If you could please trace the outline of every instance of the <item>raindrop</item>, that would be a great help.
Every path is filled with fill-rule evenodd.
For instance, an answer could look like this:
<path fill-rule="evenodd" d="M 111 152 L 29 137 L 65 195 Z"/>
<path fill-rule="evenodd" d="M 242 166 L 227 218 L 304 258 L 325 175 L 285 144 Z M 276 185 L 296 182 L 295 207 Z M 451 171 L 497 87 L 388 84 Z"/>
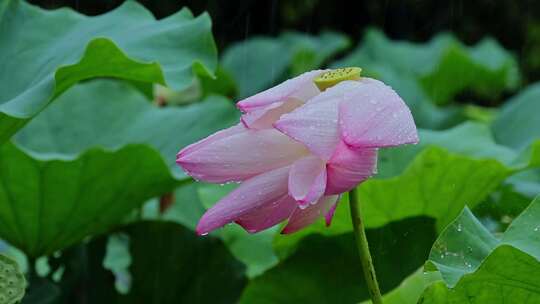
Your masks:
<path fill-rule="evenodd" d="M 462 227 L 461 223 L 458 223 L 456 230 L 459 232 L 461 232 L 463 230 Z"/>
<path fill-rule="evenodd" d="M 204 232 L 206 233 L 202 233 L 199 235 L 204 236 L 208 235 L 208 232 Z"/>
<path fill-rule="evenodd" d="M 534 228 L 534 231 L 540 231 L 540 226 L 538 226 Z"/>

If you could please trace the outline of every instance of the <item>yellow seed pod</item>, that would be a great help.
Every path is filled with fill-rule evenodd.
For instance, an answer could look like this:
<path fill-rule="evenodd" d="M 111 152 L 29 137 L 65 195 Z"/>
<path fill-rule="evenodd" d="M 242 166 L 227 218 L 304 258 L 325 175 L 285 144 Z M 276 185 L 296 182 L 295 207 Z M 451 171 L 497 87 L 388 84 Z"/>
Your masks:
<path fill-rule="evenodd" d="M 326 72 L 320 75 L 314 79 L 314 82 L 318 88 L 322 91 L 326 90 L 328 88 L 333 86 L 342 81 L 347 80 L 356 80 L 360 79 L 360 74 L 362 69 L 358 67 L 350 67 L 344 68 L 334 69 Z"/>

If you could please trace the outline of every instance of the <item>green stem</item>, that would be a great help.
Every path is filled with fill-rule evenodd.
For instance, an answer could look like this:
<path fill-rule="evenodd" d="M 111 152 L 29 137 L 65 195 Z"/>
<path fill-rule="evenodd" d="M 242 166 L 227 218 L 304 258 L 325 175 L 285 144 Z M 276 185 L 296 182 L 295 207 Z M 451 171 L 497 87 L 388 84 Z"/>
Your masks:
<path fill-rule="evenodd" d="M 364 226 L 360 210 L 360 206 L 356 189 L 352 189 L 349 193 L 350 210 L 355 236 L 357 248 L 358 249 L 364 275 L 373 304 L 383 304 L 382 297 L 376 277 L 376 275 L 372 259 L 370 252 Z"/>

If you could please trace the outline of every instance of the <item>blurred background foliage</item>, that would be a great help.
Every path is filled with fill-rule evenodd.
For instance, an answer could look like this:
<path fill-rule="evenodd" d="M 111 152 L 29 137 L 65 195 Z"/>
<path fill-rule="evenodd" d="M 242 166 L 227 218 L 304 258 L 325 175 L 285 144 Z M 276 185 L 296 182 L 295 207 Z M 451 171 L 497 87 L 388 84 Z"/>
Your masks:
<path fill-rule="evenodd" d="M 12 84 L 0 93 L 0 234 L 0 251 L 15 259 L 26 272 L 30 288 L 22 303 L 356 303 L 368 299 L 353 242 L 345 196 L 329 229 L 321 221 L 295 234 L 283 237 L 278 226 L 253 236 L 232 224 L 206 237 L 196 237 L 193 230 L 202 213 L 236 186 L 192 182 L 174 163 L 175 153 L 181 148 L 239 120 L 234 102 L 307 70 L 325 67 L 362 66 L 363 74 L 380 79 L 392 86 L 411 107 L 422 141 L 417 145 L 380 151 L 379 174 L 359 187 L 369 238 L 386 303 L 445 303 L 449 292 L 455 301 L 503 304 L 505 297 L 527 298 L 540 302 L 540 294 L 501 279 L 494 288 L 503 292 L 496 300 L 481 292 L 486 277 L 535 278 L 540 273 L 539 248 L 526 245 L 539 237 L 539 201 L 531 202 L 540 192 L 540 6 L 534 1 L 315 1 L 139 1 L 144 6 L 118 1 L 30 1 L 44 9 L 67 7 L 96 18 L 83 18 L 71 11 L 46 12 L 15 0 L 0 2 L 0 32 L 1 81 Z M 536 281 L 528 285 L 540 290 Z"/>
<path fill-rule="evenodd" d="M 482 0 L 476 1 L 454 0 L 449 1 L 413 0 L 356 1 L 352 3 L 342 0 L 335 1 L 313 0 L 269 1 L 243 0 L 235 1 L 234 5 L 228 1 L 212 0 L 175 1 L 171 0 L 155 1 L 145 0 L 140 2 L 160 19 L 188 6 L 196 15 L 206 11 L 212 16 L 214 26 L 213 31 L 217 45 L 221 51 L 231 43 L 257 35 L 276 36 L 285 30 L 290 29 L 307 33 L 318 33 L 324 30 L 334 30 L 354 39 L 361 37 L 367 27 L 374 27 L 383 30 L 389 38 L 420 42 L 427 41 L 439 32 L 453 32 L 464 44 L 474 44 L 487 36 L 495 37 L 505 48 L 511 50 L 516 55 L 525 78 L 531 82 L 540 79 L 540 60 L 537 55 L 540 41 L 540 7 L 536 0 L 504 0 L 498 1 Z M 120 5 L 122 0 L 83 1 L 41 0 L 32 2 L 46 8 L 69 6 L 87 15 L 95 15 L 104 13 Z"/>

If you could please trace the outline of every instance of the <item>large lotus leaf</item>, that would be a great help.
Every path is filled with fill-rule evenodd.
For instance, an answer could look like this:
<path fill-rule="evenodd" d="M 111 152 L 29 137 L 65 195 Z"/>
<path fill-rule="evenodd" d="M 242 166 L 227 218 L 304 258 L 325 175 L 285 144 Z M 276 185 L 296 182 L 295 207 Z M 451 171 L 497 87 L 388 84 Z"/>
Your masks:
<path fill-rule="evenodd" d="M 236 303 L 246 282 L 243 265 L 231 255 L 221 240 L 209 236 L 205 237 L 198 237 L 192 231 L 172 222 L 144 221 L 127 227 L 123 230 L 130 236 L 130 249 L 132 260 L 130 270 L 132 278 L 130 293 L 124 298 L 122 303 Z"/>
<path fill-rule="evenodd" d="M 345 58 L 335 64 L 343 66 L 361 66 L 366 68 L 369 72 L 377 74 L 384 69 L 392 69 L 404 78 L 413 77 L 435 103 L 440 104 L 448 103 L 457 94 L 467 89 L 487 97 L 492 97 L 496 96 L 506 89 L 514 89 L 519 81 L 519 77 L 516 60 L 495 41 L 488 38 L 471 47 L 466 47 L 449 34 L 440 34 L 427 43 L 413 43 L 401 41 L 392 41 L 385 37 L 383 33 L 377 30 L 369 30 L 358 48 Z"/>
<path fill-rule="evenodd" d="M 453 221 L 439 237 L 432 249 L 429 260 L 426 264 L 426 270 L 438 270 L 442 275 L 443 280 L 428 287 L 424 293 L 422 303 L 540 303 L 540 283 L 537 279 L 540 275 L 540 225 L 538 220 L 540 216 L 540 199 L 536 199 L 530 205 L 519 217 L 515 219 L 500 239 L 490 234 L 467 208 Z"/>
<path fill-rule="evenodd" d="M 357 303 L 369 297 L 363 276 L 352 233 L 348 233 L 339 236 L 325 237 L 318 235 L 312 235 L 301 242 L 297 251 L 279 264 L 251 281 L 244 292 L 240 303 Z M 416 217 L 389 224 L 381 228 L 367 229 L 367 234 L 381 288 L 385 292 L 397 287 L 402 280 L 417 269 L 423 262 L 429 251 L 427 242 L 435 238 L 434 220 L 423 217 Z"/>
<path fill-rule="evenodd" d="M 222 63 L 224 69 L 230 73 L 237 82 L 239 93 L 239 98 L 244 98 L 266 89 L 284 79 L 289 71 L 291 76 L 313 69 L 319 68 L 330 58 L 347 47 L 349 43 L 346 37 L 340 34 L 331 32 L 324 32 L 317 36 L 308 35 L 296 32 L 287 32 L 278 38 L 256 37 L 234 44 L 224 51 Z"/>
<path fill-rule="evenodd" d="M 99 148 L 88 150 L 72 159 L 47 159 L 46 155 L 28 154 L 9 143 L 0 147 L 0 236 L 31 256 L 36 257 L 56 251 L 74 243 L 89 234 L 96 233 L 114 224 L 133 208 L 149 198 L 167 191 L 173 187 L 175 182 L 163 160 L 155 150 L 145 145 L 132 145 L 111 152 Z"/>
<path fill-rule="evenodd" d="M 462 208 L 467 205 L 472 208 L 478 205 L 510 175 L 533 166 L 539 166 L 540 143 L 535 143 L 533 155 L 527 154 L 523 156 L 508 148 L 494 143 L 487 127 L 480 124 L 468 123 L 446 131 L 420 131 L 421 144 L 381 152 L 379 168 L 381 178 L 370 179 L 359 186 L 361 206 L 366 227 L 380 227 L 390 222 L 413 216 L 429 216 L 437 219 L 437 227 L 441 229 L 460 213 Z M 275 237 L 274 246 L 280 256 L 286 256 L 295 250 L 295 244 L 304 237 L 313 233 L 332 235 L 350 232 L 352 228 L 347 208 L 343 207 L 348 199 L 344 198 L 337 210 L 330 228 L 326 227 L 321 221 L 292 235 Z"/>
<path fill-rule="evenodd" d="M 493 123 L 493 130 L 495 137 L 498 142 L 511 147 L 522 149 L 528 146 L 533 140 L 540 139 L 540 119 L 537 118 L 540 111 L 540 83 L 536 83 L 526 88 L 518 95 L 510 99 L 502 108 L 497 118 Z"/>
<path fill-rule="evenodd" d="M 227 125 L 237 117 L 233 107 L 226 99 L 214 97 L 203 102 L 184 107 L 159 109 L 149 104 L 140 93 L 128 85 L 119 82 L 102 80 L 76 86 L 64 95 L 19 133 L 14 144 L 5 144 L 0 150 L 0 236 L 34 257 L 54 252 L 78 241 L 84 237 L 104 230 L 117 223 L 131 210 L 150 198 L 170 191 L 187 177 L 174 170 L 174 155 L 178 149 Z"/>
<path fill-rule="evenodd" d="M 492 159 L 477 160 L 464 156 L 449 153 L 439 148 L 434 147 L 423 151 L 401 176 L 384 180 L 371 180 L 360 186 L 360 197 L 363 203 L 363 213 L 367 220 L 368 225 L 375 226 L 383 225 L 390 221 L 413 215 L 427 215 L 436 218 L 438 227 L 443 227 L 457 215 L 465 204 L 473 207 L 479 203 L 507 177 L 511 174 L 512 170 Z M 476 185 L 474 188 L 469 185 Z"/>
<path fill-rule="evenodd" d="M 513 149 L 497 144 L 493 138 L 489 128 L 483 124 L 470 122 L 466 122 L 453 128 L 441 131 L 418 129 L 420 140 L 418 145 L 408 145 L 390 149 L 385 149 L 381 150 L 378 164 L 379 171 L 377 177 L 382 178 L 392 177 L 402 173 L 405 169 L 421 151 L 432 146 L 437 146 L 445 149 L 450 152 L 476 159 L 494 159 L 509 167 L 516 168 L 523 168 L 530 164 L 532 166 L 537 162 L 528 154 L 518 155 Z"/>
<path fill-rule="evenodd" d="M 229 101 L 222 97 L 212 96 L 201 102 L 181 107 L 158 108 L 153 106 L 137 91 L 122 82 L 107 80 L 98 80 L 79 85 L 67 92 L 18 133 L 13 140 L 17 146 L 26 151 L 52 157 L 75 157 L 82 151 L 97 146 L 109 149 L 117 149 L 127 144 L 138 143 L 147 144 L 158 150 L 176 178 L 182 179 L 187 177 L 175 163 L 176 153 L 182 148 L 220 129 L 233 125 L 238 119 L 237 112 Z"/>
<path fill-rule="evenodd" d="M 88 17 L 67 9 L 47 11 L 18 0 L 8 0 L 0 3 L 0 61 L 2 66 L 0 81 L 3 85 L 0 94 L 0 143 L 7 139 L 63 92 L 75 83 L 85 79 L 97 77 L 115 77 L 140 82 L 167 84 L 175 89 L 180 89 L 190 84 L 194 79 L 193 70 L 210 76 L 216 64 L 216 51 L 211 32 L 211 20 L 205 13 L 195 19 L 187 9 L 158 21 L 145 8 L 133 1 L 127 1 L 117 9 L 100 16 Z"/>

